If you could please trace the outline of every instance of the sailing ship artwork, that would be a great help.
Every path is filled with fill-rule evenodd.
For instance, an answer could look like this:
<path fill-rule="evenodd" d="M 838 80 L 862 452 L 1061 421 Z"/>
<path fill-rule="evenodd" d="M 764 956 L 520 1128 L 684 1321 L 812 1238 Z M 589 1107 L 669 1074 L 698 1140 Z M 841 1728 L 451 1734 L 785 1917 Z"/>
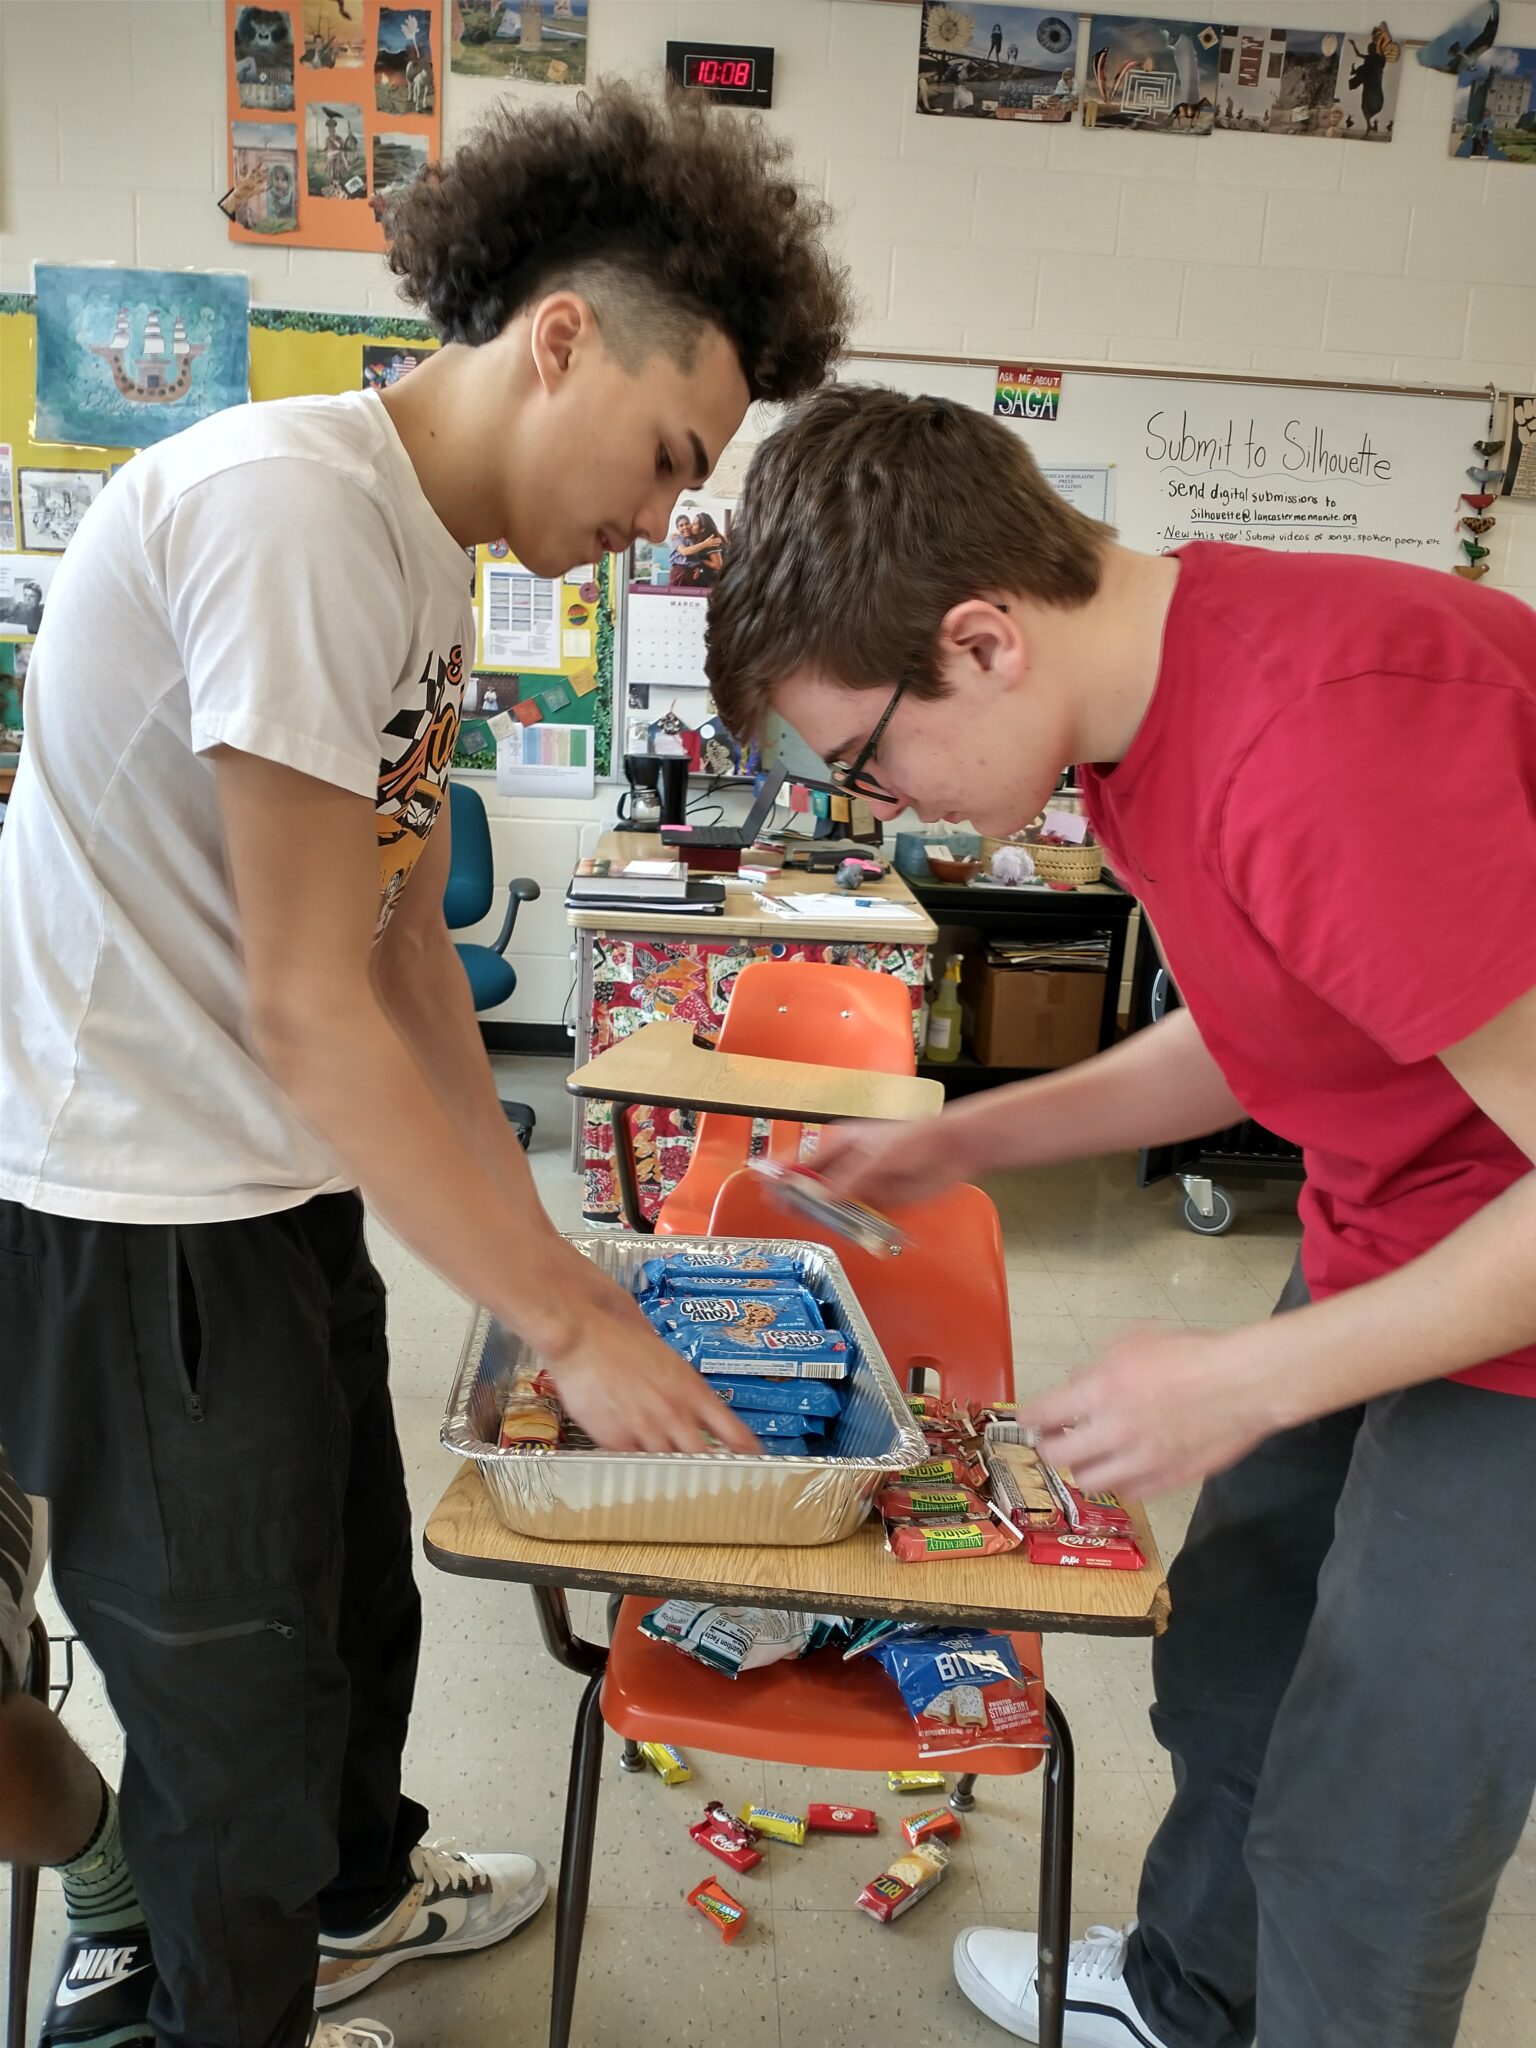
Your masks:
<path fill-rule="evenodd" d="M 243 275 L 39 264 L 36 268 L 37 360 L 37 412 L 34 440 L 100 447 L 143 448 L 248 397 L 248 279 Z"/>

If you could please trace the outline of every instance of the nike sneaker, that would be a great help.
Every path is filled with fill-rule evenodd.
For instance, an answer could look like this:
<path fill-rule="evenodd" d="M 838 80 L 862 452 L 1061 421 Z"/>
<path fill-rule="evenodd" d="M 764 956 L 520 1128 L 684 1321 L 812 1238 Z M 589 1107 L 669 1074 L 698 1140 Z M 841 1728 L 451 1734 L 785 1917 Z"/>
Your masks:
<path fill-rule="evenodd" d="M 539 1863 L 522 1854 L 472 1854 L 444 1846 L 421 1844 L 411 1853 L 412 1884 L 402 1899 L 370 1929 L 344 1936 L 321 1932 L 315 2006 L 323 2009 L 353 1997 L 401 1962 L 482 1949 L 503 1940 L 537 1913 L 548 1893 L 548 1879 Z"/>

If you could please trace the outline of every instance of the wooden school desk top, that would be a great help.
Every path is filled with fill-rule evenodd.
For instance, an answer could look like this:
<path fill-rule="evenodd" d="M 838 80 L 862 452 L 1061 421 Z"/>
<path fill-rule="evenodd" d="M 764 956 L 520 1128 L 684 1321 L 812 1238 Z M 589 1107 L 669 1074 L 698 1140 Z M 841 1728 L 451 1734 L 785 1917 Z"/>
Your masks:
<path fill-rule="evenodd" d="M 939 1115 L 944 1102 L 940 1081 L 727 1053 L 697 1046 L 688 1023 L 664 1019 L 644 1026 L 574 1070 L 566 1080 L 567 1091 L 576 1096 L 622 1103 L 662 1104 L 808 1122 L 858 1118 L 909 1120 Z"/>
<path fill-rule="evenodd" d="M 549 1542 L 515 1535 L 497 1517 L 478 1473 L 466 1463 L 429 1518 L 423 1541 L 428 1558 L 441 1569 L 466 1576 L 614 1592 L 843 1613 L 967 1626 L 1127 1635 L 1161 1634 L 1169 1613 L 1164 1571 L 1142 1507 L 1130 1504 L 1136 1538 L 1149 1563 L 1140 1572 L 1030 1565 L 1017 1554 L 900 1564 L 886 1552 L 878 1518 L 838 1545 L 785 1547 Z"/>
<path fill-rule="evenodd" d="M 728 886 L 723 915 L 671 914 L 653 909 L 630 911 L 607 908 L 568 909 L 568 921 L 575 930 L 640 931 L 705 940 L 737 936 L 896 945 L 932 945 L 938 937 L 936 924 L 919 906 L 903 879 L 893 870 L 876 882 L 860 887 L 858 894 L 905 904 L 915 915 L 902 918 L 859 918 L 851 907 L 842 917 L 831 911 L 793 921 L 760 908 L 750 887 Z M 635 859 L 654 859 L 670 855 L 655 834 L 612 831 L 600 838 L 593 857 L 608 859 L 616 866 Z M 832 874 L 788 870 L 772 874 L 760 890 L 770 898 L 806 893 L 834 894 Z M 700 879 L 727 880 L 726 875 L 701 873 Z M 750 863 L 750 853 L 743 847 L 741 856 Z"/>

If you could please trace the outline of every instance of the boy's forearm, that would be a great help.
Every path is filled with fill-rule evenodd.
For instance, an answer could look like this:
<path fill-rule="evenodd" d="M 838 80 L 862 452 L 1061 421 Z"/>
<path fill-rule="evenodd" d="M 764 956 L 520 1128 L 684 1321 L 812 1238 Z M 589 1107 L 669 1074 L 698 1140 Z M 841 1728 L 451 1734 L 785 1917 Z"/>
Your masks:
<path fill-rule="evenodd" d="M 487 1072 L 482 1080 L 492 1110 L 455 1113 L 427 1078 L 422 1060 L 371 982 L 349 1000 L 328 1002 L 302 1020 L 268 1025 L 260 1044 L 263 1057 L 298 1114 L 337 1153 L 388 1227 L 455 1286 L 521 1333 L 550 1363 L 558 1363 L 575 1342 L 582 1311 L 583 1262 L 562 1243 L 539 1204 L 525 1162 L 500 1113 Z M 505 1133 L 510 1153 L 472 1137 L 481 1125 L 492 1132 L 491 1115 Z M 480 1088 L 466 1073 L 464 1086 L 478 1096 Z M 486 1061 L 477 1041 L 474 1051 L 482 1069 Z M 442 1059 L 453 1058 L 456 1048 L 444 1045 Z"/>
<path fill-rule="evenodd" d="M 976 1095 L 947 1113 L 974 1152 L 979 1171 L 1047 1165 L 1074 1159 L 1200 1137 L 1241 1119 L 1246 1114 L 1201 1040 L 1189 1012 L 1179 1010 L 1106 1052 L 1051 1075 Z"/>
<path fill-rule="evenodd" d="M 524 1154 L 501 1109 L 494 1076 L 479 1029 L 468 980 L 446 927 L 382 952 L 377 977 L 379 995 L 429 1085 L 472 1152 L 517 1203 L 536 1198 Z"/>

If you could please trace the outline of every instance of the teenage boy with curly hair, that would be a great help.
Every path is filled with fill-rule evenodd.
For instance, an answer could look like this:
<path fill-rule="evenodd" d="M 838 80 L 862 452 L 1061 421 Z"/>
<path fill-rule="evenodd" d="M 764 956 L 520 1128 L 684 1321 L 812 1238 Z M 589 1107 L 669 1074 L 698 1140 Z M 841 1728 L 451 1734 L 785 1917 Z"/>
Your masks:
<path fill-rule="evenodd" d="M 757 731 L 770 704 L 881 813 L 967 820 L 999 836 L 1030 823 L 1071 761 L 1116 874 L 1145 904 L 1188 1007 L 1094 1061 L 957 1105 L 931 1125 L 834 1131 L 818 1160 L 840 1188 L 880 1201 L 916 1197 L 977 1173 L 1189 1139 L 1251 1115 L 1305 1146 L 1304 1251 L 1272 1322 L 1228 1331 L 1144 1328 L 1022 1412 L 1083 1485 L 1147 1493 L 1205 1481 L 1171 1580 L 1172 1624 L 1154 1648 L 1155 1732 L 1173 1759 L 1174 1796 L 1147 1855 L 1134 1929 L 1094 1929 L 1068 1959 L 1066 2048 L 1246 2048 L 1451 2048 L 1489 1905 L 1536 1794 L 1536 1172 L 1536 614 L 1511 596 L 1396 562 L 1198 543 L 1161 558 L 1132 551 L 1050 491 L 1020 440 L 993 418 L 941 400 L 840 387 L 817 397 L 752 462 L 711 616 L 709 668 L 720 713 L 739 736 Z M 968 1928 L 955 1945 L 964 1993 L 1015 2036 L 1037 2039 L 1036 1936 Z M 1427 831 L 1455 846 L 1454 862 L 1426 854 Z"/>
<path fill-rule="evenodd" d="M 500 537 L 541 576 L 666 533 L 679 491 L 702 484 L 753 400 L 794 398 L 819 384 L 840 347 L 848 304 L 822 247 L 823 208 L 794 186 L 784 149 L 756 124 L 608 85 L 568 110 L 506 113 L 397 202 L 389 260 L 446 344 L 397 388 L 236 408 L 138 456 L 94 505 L 59 572 L 31 675 L 28 741 L 0 857 L 0 1330 L 0 1431 L 23 1485 L 53 1501 L 55 1582 L 127 1731 L 120 1820 L 158 1967 L 144 2031 L 165 2048 L 291 2048 L 310 2033 L 312 2008 L 348 1998 L 399 1961 L 497 1942 L 540 1907 L 546 1879 L 528 1856 L 450 1854 L 421 1845 L 427 1817 L 399 1785 L 420 1634 L 405 1486 L 387 1386 L 383 1291 L 363 1240 L 363 1195 L 422 1259 L 537 1345 L 574 1416 L 614 1449 L 754 1448 L 751 1438 L 547 1220 L 499 1104 L 441 909 L 449 858 L 446 789 L 471 630 L 467 546 Z M 94 2039 L 80 1990 L 46 2023 L 74 2042 Z"/>

